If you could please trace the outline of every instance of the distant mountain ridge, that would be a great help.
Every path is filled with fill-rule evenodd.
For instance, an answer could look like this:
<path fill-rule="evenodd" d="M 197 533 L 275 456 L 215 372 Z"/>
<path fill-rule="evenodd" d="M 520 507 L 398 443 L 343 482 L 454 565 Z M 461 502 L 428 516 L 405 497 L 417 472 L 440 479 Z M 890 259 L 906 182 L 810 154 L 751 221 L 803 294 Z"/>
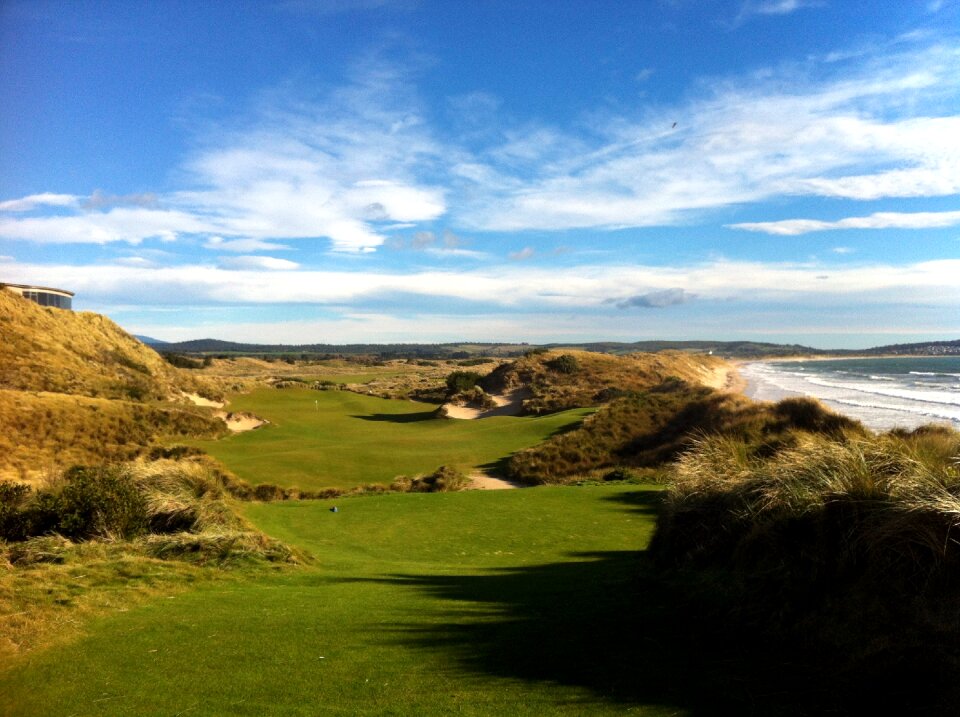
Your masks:
<path fill-rule="evenodd" d="M 299 356 L 304 355 L 374 355 L 384 358 L 468 358 L 481 355 L 508 357 L 520 356 L 534 348 L 560 349 L 566 348 L 616 354 L 673 350 L 710 353 L 729 358 L 753 358 L 801 356 L 906 355 L 960 355 L 960 340 L 939 341 L 888 345 L 859 350 L 825 350 L 798 344 L 781 344 L 745 341 L 664 341 L 560 343 L 541 344 L 484 342 L 379 344 L 371 343 L 343 344 L 262 344 L 233 342 L 207 338 L 180 342 L 162 342 L 151 339 L 148 343 L 155 350 L 167 353 Z"/>

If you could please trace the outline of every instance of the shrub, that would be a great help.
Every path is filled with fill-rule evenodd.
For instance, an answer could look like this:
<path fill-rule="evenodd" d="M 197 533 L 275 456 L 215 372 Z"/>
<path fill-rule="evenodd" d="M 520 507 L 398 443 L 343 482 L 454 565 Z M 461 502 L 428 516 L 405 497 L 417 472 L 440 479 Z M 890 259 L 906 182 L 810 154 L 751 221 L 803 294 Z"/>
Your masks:
<path fill-rule="evenodd" d="M 19 484 L 5 481 L 0 483 L 0 539 L 11 541 L 20 541 L 26 538 L 29 532 L 29 519 L 23 509 L 31 491 L 30 487 L 24 484 Z"/>
<path fill-rule="evenodd" d="M 64 485 L 58 496 L 48 492 L 42 495 L 38 505 L 42 522 L 56 521 L 51 530 L 72 539 L 84 539 L 92 537 L 111 537 L 128 538 L 144 533 L 149 525 L 145 501 L 123 470 L 113 467 L 90 468 L 86 467 L 74 467 L 66 472 Z"/>
<path fill-rule="evenodd" d="M 575 356 L 568 354 L 563 354 L 556 358 L 546 362 L 546 364 L 551 370 L 565 374 L 571 374 L 575 373 L 579 370 L 580 366 L 579 362 Z"/>
<path fill-rule="evenodd" d="M 461 490 L 467 486 L 469 482 L 467 476 L 457 469 L 449 466 L 441 466 L 432 474 L 413 478 L 406 476 L 397 476 L 390 485 L 391 490 L 402 492 L 449 492 Z"/>
<path fill-rule="evenodd" d="M 457 370 L 449 374 L 446 380 L 446 386 L 450 395 L 458 394 L 473 389 L 478 383 L 482 377 L 479 373 L 468 371 L 461 371 Z"/>

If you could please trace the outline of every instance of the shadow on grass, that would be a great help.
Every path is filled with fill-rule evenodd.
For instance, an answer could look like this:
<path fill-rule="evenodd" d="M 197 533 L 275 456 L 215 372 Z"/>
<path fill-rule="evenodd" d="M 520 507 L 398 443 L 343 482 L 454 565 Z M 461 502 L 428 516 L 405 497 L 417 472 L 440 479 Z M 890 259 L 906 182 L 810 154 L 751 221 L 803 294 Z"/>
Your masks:
<path fill-rule="evenodd" d="M 398 424 L 412 423 L 435 420 L 440 420 L 435 411 L 427 411 L 411 413 L 391 414 L 385 414 L 381 413 L 362 415 L 354 415 L 350 417 L 366 421 L 400 423 Z"/>
<path fill-rule="evenodd" d="M 655 571 L 644 552 L 575 553 L 565 562 L 495 570 L 479 575 L 394 575 L 372 581 L 408 587 L 452 603 L 437 622 L 401 625 L 396 628 L 400 643 L 441 653 L 467 670 L 498 677 L 560 684 L 589 689 L 598 701 L 626 706 L 646 705 L 698 715 L 778 715 L 845 714 L 834 680 L 825 680 L 819 654 L 803 654 L 725 620 L 726 611 L 693 598 L 691 587 Z M 638 499 L 639 510 L 656 509 Z"/>
<path fill-rule="evenodd" d="M 633 491 L 617 493 L 603 498 L 607 501 L 619 503 L 628 508 L 628 512 L 655 518 L 658 514 L 664 498 L 664 491 L 655 489 L 651 491 L 650 487 Z"/>

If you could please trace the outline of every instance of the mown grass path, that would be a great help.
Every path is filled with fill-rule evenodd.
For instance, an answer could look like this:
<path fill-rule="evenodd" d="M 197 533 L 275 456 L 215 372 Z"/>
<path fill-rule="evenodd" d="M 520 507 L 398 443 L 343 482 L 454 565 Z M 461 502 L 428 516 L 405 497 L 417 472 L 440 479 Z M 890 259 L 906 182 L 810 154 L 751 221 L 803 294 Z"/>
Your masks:
<path fill-rule="evenodd" d="M 678 714 L 677 693 L 683 686 L 673 673 L 690 655 L 669 647 L 674 637 L 658 617 L 665 596 L 645 591 L 641 554 L 651 532 L 658 490 L 636 486 L 610 485 L 446 494 L 391 494 L 340 499 L 333 514 L 330 501 L 250 504 L 247 515 L 269 533 L 314 553 L 316 564 L 209 586 L 151 603 L 89 625 L 88 637 L 32 657 L 0 679 L 0 713 L 14 715 L 67 715 L 566 714 Z"/>
<path fill-rule="evenodd" d="M 430 473 L 442 465 L 452 465 L 467 472 L 485 466 L 489 468 L 516 451 L 536 444 L 549 436 L 578 424 L 591 410 L 580 409 L 539 417 L 494 417 L 472 422 L 435 418 L 435 405 L 406 401 L 390 400 L 343 391 L 315 391 L 303 389 L 263 389 L 231 398 L 231 411 L 249 411 L 271 422 L 266 427 L 214 441 L 193 441 L 251 483 L 268 483 L 307 490 L 328 487 L 350 487 L 371 483 L 389 484 L 395 476 Z"/>

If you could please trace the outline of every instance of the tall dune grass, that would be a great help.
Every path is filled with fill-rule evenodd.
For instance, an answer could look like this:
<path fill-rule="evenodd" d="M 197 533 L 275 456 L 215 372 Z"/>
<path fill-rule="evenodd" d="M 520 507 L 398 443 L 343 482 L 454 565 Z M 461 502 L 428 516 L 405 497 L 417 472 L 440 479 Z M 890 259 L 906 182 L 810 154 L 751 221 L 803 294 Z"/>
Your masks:
<path fill-rule="evenodd" d="M 923 714 L 957 714 L 960 704 L 960 566 L 960 432 L 928 426 L 915 431 L 857 436 L 798 435 L 796 443 L 767 456 L 756 451 L 740 437 L 725 435 L 704 436 L 679 461 L 650 549 L 661 567 L 695 576 L 701 596 L 726 595 L 719 619 L 746 622 L 822 658 L 822 670 L 831 683 L 855 696 L 851 709 L 864 714 L 868 705 L 907 712 L 923 704 Z"/>

